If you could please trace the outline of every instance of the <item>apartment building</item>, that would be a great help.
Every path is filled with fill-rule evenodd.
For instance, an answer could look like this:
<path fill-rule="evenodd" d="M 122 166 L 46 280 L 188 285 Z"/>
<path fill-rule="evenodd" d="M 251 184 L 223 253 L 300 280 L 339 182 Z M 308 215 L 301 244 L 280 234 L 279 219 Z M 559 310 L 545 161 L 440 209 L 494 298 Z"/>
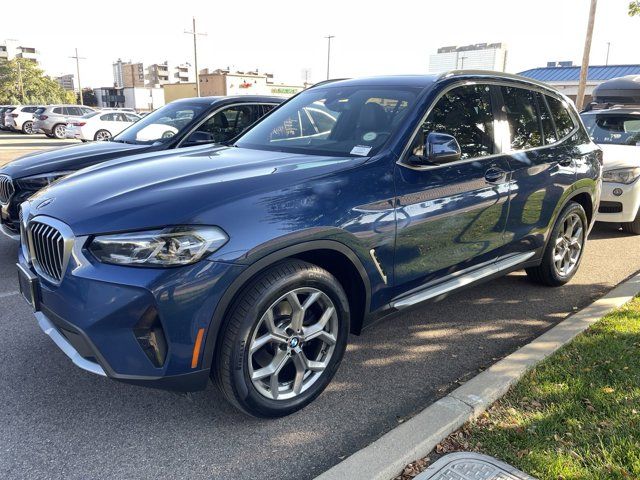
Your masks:
<path fill-rule="evenodd" d="M 72 74 L 67 74 L 55 78 L 55 80 L 59 83 L 62 88 L 68 91 L 74 91 L 75 89 L 75 76 Z"/>
<path fill-rule="evenodd" d="M 185 63 L 177 65 L 173 65 L 166 61 L 162 63 L 149 65 L 146 69 L 146 79 L 147 85 L 156 87 L 171 83 L 191 83 L 195 81 L 195 75 L 194 70 L 190 63 Z"/>
<path fill-rule="evenodd" d="M 133 87 L 145 87 L 145 72 L 143 63 L 139 62 L 134 63 L 130 61 L 128 62 L 123 62 L 120 58 L 117 61 L 113 63 L 113 71 L 114 85 L 116 88 Z"/>
<path fill-rule="evenodd" d="M 16 58 L 22 58 L 30 60 L 38 64 L 39 51 L 32 47 L 25 46 L 15 39 L 8 39 L 1 43 L 0 44 L 0 60 L 12 60 Z"/>

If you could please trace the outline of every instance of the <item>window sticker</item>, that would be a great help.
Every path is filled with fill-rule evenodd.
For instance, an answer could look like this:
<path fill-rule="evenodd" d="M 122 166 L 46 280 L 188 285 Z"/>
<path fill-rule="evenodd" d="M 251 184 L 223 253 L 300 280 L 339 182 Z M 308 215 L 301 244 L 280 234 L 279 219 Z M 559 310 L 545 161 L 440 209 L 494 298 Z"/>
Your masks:
<path fill-rule="evenodd" d="M 372 148 L 372 147 L 368 146 L 358 145 L 353 147 L 350 153 L 353 155 L 366 156 L 368 155 Z"/>
<path fill-rule="evenodd" d="M 377 137 L 377 133 L 373 132 L 368 132 L 364 134 L 362 138 L 363 140 L 369 142 L 375 140 Z"/>

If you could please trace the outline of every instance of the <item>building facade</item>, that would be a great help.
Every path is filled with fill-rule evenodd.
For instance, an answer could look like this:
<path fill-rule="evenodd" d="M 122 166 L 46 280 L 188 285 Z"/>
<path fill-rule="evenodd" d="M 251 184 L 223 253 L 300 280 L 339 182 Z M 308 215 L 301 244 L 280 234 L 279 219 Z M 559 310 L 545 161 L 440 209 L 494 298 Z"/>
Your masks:
<path fill-rule="evenodd" d="M 74 91 L 75 89 L 75 76 L 72 74 L 67 74 L 57 77 L 56 76 L 56 80 L 63 89 L 69 91 Z"/>
<path fill-rule="evenodd" d="M 185 63 L 177 65 L 173 65 L 166 61 L 163 63 L 149 65 L 146 69 L 146 78 L 147 86 L 160 86 L 172 83 L 191 83 L 195 82 L 195 75 L 194 70 L 190 63 Z"/>
<path fill-rule="evenodd" d="M 123 62 L 120 58 L 117 61 L 113 63 L 113 71 L 114 85 L 116 88 L 133 87 L 145 87 L 145 78 L 144 65 L 139 62 L 134 63 L 132 62 Z"/>
<path fill-rule="evenodd" d="M 39 51 L 32 47 L 23 46 L 18 40 L 9 39 L 4 41 L 4 43 L 0 43 L 0 60 L 12 60 L 16 58 L 21 58 L 30 60 L 38 64 Z"/>
<path fill-rule="evenodd" d="M 100 108 L 131 108 L 141 112 L 148 112 L 165 105 L 163 88 L 137 87 L 103 87 L 94 89 L 98 106 Z"/>
<path fill-rule="evenodd" d="M 463 69 L 481 70 L 506 71 L 507 53 L 507 48 L 505 44 L 501 43 L 483 43 L 463 46 L 452 46 L 442 47 L 438 49 L 436 54 L 430 55 L 429 62 L 429 73 L 433 73 Z"/>
<path fill-rule="evenodd" d="M 571 62 L 548 62 L 546 67 L 535 68 L 518 73 L 523 76 L 549 84 L 575 101 L 577 95 L 581 66 L 573 66 Z M 640 75 L 640 64 L 631 64 L 629 65 L 607 65 L 609 66 L 597 65 L 589 66 L 587 72 L 587 80 L 586 84 L 584 106 L 592 101 L 592 94 L 595 87 L 608 80 L 629 75 Z"/>
<path fill-rule="evenodd" d="M 201 96 L 251 95 L 270 95 L 288 97 L 293 95 L 307 88 L 302 85 L 294 85 L 280 84 L 273 82 L 273 74 L 254 72 L 231 72 L 228 70 L 219 69 L 212 71 L 205 69 L 200 72 L 199 77 Z"/>

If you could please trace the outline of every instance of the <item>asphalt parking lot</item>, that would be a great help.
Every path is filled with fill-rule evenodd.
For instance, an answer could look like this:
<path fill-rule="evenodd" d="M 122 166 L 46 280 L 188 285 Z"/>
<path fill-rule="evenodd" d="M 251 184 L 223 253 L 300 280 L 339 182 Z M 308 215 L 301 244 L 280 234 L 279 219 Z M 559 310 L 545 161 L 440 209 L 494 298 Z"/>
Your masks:
<path fill-rule="evenodd" d="M 423 306 L 373 326 L 360 337 L 352 336 L 343 364 L 329 388 L 310 407 L 287 418 L 267 421 L 248 418 L 232 408 L 212 384 L 206 391 L 187 396 L 117 383 L 82 371 L 75 367 L 39 329 L 28 307 L 18 293 L 14 266 L 18 245 L 7 238 L 0 238 L 0 471 L 0 478 L 19 479 L 226 478 L 310 479 L 372 441 L 482 369 L 547 330 L 575 310 L 585 306 L 640 269 L 640 237 L 631 237 L 610 227 L 598 226 L 590 238 L 580 271 L 570 284 L 557 290 L 533 285 L 519 272 Z"/>
<path fill-rule="evenodd" d="M 37 150 L 41 150 L 82 143 L 78 140 L 68 139 L 60 140 L 48 138 L 43 134 L 27 135 L 6 131 L 0 131 L 0 166 L 14 159 Z"/>

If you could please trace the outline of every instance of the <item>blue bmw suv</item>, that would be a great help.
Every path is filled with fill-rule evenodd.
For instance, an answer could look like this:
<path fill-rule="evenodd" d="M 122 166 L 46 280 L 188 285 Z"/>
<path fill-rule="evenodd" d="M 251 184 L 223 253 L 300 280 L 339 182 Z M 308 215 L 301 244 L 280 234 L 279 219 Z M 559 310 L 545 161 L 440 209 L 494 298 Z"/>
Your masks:
<path fill-rule="evenodd" d="M 327 82 L 304 91 L 270 112 L 246 132 L 226 145 L 135 156 L 84 169 L 40 191 L 21 206 L 21 249 L 18 266 L 21 291 L 33 308 L 41 329 L 82 369 L 125 382 L 170 389 L 198 390 L 212 377 L 232 404 L 255 417 L 287 416 L 314 400 L 330 382 L 342 359 L 350 332 L 357 333 L 374 321 L 480 281 L 523 268 L 533 281 L 551 286 L 564 285 L 577 271 L 601 192 L 601 151 L 589 138 L 573 106 L 563 96 L 543 84 L 504 74 L 459 71 L 435 76 L 396 76 Z"/>

